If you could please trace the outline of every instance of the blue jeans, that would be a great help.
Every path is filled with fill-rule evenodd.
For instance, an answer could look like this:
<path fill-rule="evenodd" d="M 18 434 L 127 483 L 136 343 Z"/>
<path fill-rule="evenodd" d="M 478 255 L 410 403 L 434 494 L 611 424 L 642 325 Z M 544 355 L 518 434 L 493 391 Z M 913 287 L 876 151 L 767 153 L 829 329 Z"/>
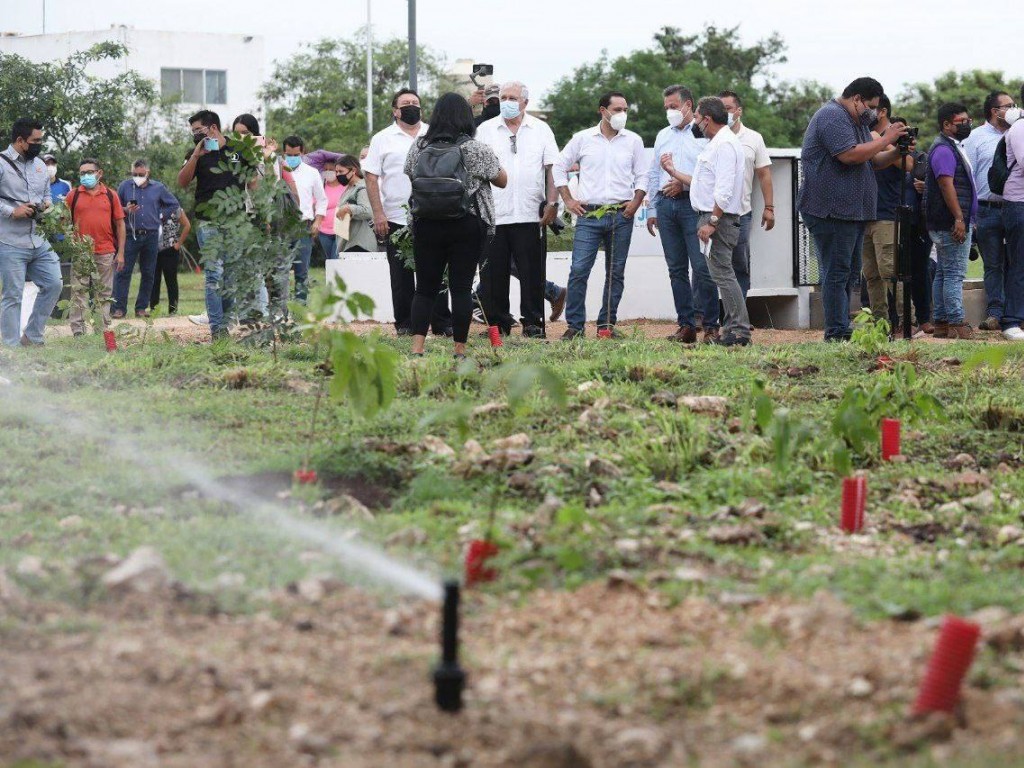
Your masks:
<path fill-rule="evenodd" d="M 984 283 L 987 305 L 986 316 L 1002 319 L 1004 308 L 1004 284 L 1007 267 L 1007 250 L 1004 244 L 1005 229 L 1003 223 L 1002 209 L 982 205 L 979 208 L 976 234 L 984 266 Z"/>
<path fill-rule="evenodd" d="M 0 243 L 0 281 L 2 285 L 2 297 L 0 301 L 0 335 L 4 345 L 19 346 L 21 334 L 21 307 L 25 281 L 31 281 L 39 290 L 30 318 L 25 329 L 25 336 L 34 343 L 43 344 L 45 325 L 58 301 L 63 286 L 59 259 L 47 243 L 34 248 L 23 248 Z"/>
<path fill-rule="evenodd" d="M 224 268 L 224 257 L 220 250 L 223 246 L 218 237 L 218 228 L 213 224 L 202 222 L 197 227 L 197 240 L 202 256 L 205 279 L 205 300 L 211 333 L 217 335 L 226 332 L 228 320 L 234 301 L 227 292 L 225 283 L 227 279 Z"/>
<path fill-rule="evenodd" d="M 337 249 L 336 235 L 330 234 L 326 234 L 322 233 L 318 233 L 318 241 L 325 255 L 325 258 L 329 260 L 338 258 Z"/>
<path fill-rule="evenodd" d="M 308 295 L 308 277 L 312 247 L 312 237 L 308 235 L 296 240 L 293 244 L 295 253 L 292 265 L 295 276 L 295 299 L 300 302 L 305 303 Z"/>
<path fill-rule="evenodd" d="M 740 216 L 739 240 L 732 253 L 732 261 L 733 269 L 744 299 L 745 300 L 750 289 L 750 235 L 752 224 L 752 212 Z"/>
<path fill-rule="evenodd" d="M 1007 240 L 1007 266 L 1005 274 L 1005 301 L 1001 328 L 1020 327 L 1024 324 L 1024 202 L 1004 201 L 1003 219 Z"/>
<path fill-rule="evenodd" d="M 609 275 L 606 274 L 602 296 L 602 307 L 598 319 L 598 327 L 614 326 L 616 319 L 616 311 L 624 289 L 624 272 L 633 229 L 633 220 L 624 218 L 620 210 L 599 219 L 581 216 L 577 220 L 568 285 L 566 316 L 568 327 L 582 331 L 586 318 L 585 302 L 588 280 L 596 259 L 599 248 L 604 245 L 606 256 L 610 248 L 612 255 L 610 297 L 609 304 Z"/>
<path fill-rule="evenodd" d="M 955 325 L 964 323 L 963 287 L 972 240 L 968 236 L 963 243 L 956 242 L 950 231 L 929 231 L 930 236 L 936 247 L 937 261 L 933 286 L 933 312 L 934 322 Z"/>
<path fill-rule="evenodd" d="M 715 328 L 719 326 L 719 300 L 718 289 L 711 277 L 706 258 L 700 251 L 700 244 L 697 234 L 698 213 L 693 210 L 688 194 L 677 198 L 661 197 L 656 206 L 658 227 L 667 264 L 676 312 L 678 326 L 695 327 L 694 314 L 698 310 L 702 313 L 704 328 Z M 691 267 L 693 272 L 693 282 L 691 287 L 690 272 Z"/>
<path fill-rule="evenodd" d="M 546 281 L 545 290 L 545 300 L 550 303 L 557 300 L 562 290 L 558 285 L 551 281 Z"/>
<path fill-rule="evenodd" d="M 865 222 L 829 218 L 825 219 L 806 214 L 801 214 L 804 222 L 813 238 L 818 261 L 825 329 L 824 340 L 838 340 L 849 339 L 852 333 L 849 316 L 850 302 L 850 279 L 855 270 L 859 271 L 865 226 Z"/>
<path fill-rule="evenodd" d="M 148 309 L 155 275 L 159 250 L 159 233 L 155 231 L 135 238 L 128 231 L 126 239 L 124 255 L 125 260 L 123 269 L 115 273 L 112 310 L 126 313 L 131 281 L 137 260 L 140 266 L 141 280 L 134 308 L 136 313 Z"/>

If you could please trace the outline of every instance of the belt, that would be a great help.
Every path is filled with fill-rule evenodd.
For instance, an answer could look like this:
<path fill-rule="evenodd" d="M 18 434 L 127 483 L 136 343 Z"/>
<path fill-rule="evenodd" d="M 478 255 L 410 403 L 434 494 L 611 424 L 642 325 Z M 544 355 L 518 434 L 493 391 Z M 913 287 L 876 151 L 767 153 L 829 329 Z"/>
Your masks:
<path fill-rule="evenodd" d="M 604 208 L 608 210 L 617 210 L 625 207 L 626 202 L 603 205 L 583 205 L 584 210 L 591 212 Z"/>
<path fill-rule="evenodd" d="M 720 219 L 740 219 L 740 214 L 723 213 Z M 710 216 L 714 213 L 710 211 L 697 211 L 697 215 L 701 216 L 705 215 Z"/>
<path fill-rule="evenodd" d="M 157 233 L 158 230 L 134 229 L 133 232 L 134 236 L 153 234 Z"/>
<path fill-rule="evenodd" d="M 979 206 L 993 208 L 1003 208 L 1003 201 L 979 200 L 978 202 Z"/>

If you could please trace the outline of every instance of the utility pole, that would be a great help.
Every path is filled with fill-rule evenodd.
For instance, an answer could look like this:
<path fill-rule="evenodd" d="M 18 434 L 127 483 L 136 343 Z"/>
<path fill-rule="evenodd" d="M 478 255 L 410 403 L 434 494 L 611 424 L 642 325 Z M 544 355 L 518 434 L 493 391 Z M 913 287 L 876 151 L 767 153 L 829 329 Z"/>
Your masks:
<path fill-rule="evenodd" d="M 417 90 L 417 65 L 416 42 L 416 0 L 408 0 L 408 27 L 409 49 L 409 87 L 413 90 Z"/>
<path fill-rule="evenodd" d="M 371 8 L 372 0 L 367 0 L 367 20 L 366 65 L 367 108 L 368 136 L 373 136 L 373 81 L 372 77 L 373 67 L 373 60 L 372 47 L 373 43 L 372 30 Z"/>
<path fill-rule="evenodd" d="M 42 34 L 45 35 L 46 33 L 46 0 L 42 0 Z"/>

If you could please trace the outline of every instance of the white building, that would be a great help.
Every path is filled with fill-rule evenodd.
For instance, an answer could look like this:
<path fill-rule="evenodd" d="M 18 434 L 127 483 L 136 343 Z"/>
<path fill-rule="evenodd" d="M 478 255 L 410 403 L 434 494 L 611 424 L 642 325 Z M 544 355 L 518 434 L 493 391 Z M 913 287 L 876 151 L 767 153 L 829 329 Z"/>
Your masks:
<path fill-rule="evenodd" d="M 46 62 L 62 59 L 101 42 L 121 42 L 129 49 L 129 55 L 121 60 L 100 62 L 90 67 L 90 73 L 102 77 L 110 77 L 128 70 L 134 70 L 155 83 L 162 97 L 171 98 L 180 94 L 182 111 L 186 114 L 205 107 L 217 112 L 226 125 L 237 115 L 248 112 L 263 120 L 265 110 L 257 94 L 265 79 L 266 62 L 263 37 L 251 35 L 139 30 L 125 26 L 114 26 L 107 30 L 37 35 L 7 34 L 0 36 L 0 52 L 19 55 L 34 62 Z"/>

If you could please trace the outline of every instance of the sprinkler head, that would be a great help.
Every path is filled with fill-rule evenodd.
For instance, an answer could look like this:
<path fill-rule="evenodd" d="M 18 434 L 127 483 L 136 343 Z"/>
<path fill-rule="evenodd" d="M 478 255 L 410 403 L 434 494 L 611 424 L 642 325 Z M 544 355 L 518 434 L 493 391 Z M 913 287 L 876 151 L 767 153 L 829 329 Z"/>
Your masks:
<path fill-rule="evenodd" d="M 441 633 L 442 649 L 442 660 L 434 670 L 435 702 L 441 711 L 455 713 L 462 710 L 462 695 L 465 685 L 466 675 L 458 662 L 458 618 L 459 586 L 457 581 L 452 580 L 445 583 Z"/>

